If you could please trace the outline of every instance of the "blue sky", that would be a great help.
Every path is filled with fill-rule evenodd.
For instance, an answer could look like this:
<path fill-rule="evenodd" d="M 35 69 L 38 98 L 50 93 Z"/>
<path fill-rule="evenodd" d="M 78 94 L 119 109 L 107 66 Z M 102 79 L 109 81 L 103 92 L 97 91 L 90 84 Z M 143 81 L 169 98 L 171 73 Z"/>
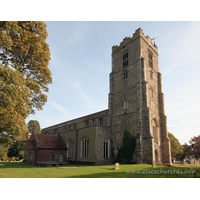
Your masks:
<path fill-rule="evenodd" d="M 25 121 L 38 120 L 42 128 L 96 112 L 103 110 L 108 108 L 109 78 L 109 74 L 111 71 L 111 49 L 113 45 L 119 45 L 122 40 L 127 36 L 132 36 L 136 29 L 141 27 L 145 35 L 158 37 L 155 42 L 158 47 L 159 55 L 159 67 L 162 74 L 163 86 L 163 91 L 165 95 L 165 110 L 167 117 L 168 127 L 168 131 L 174 134 L 182 144 L 186 142 L 193 136 L 200 134 L 200 36 L 200 22 L 181 21 L 177 22 L 173 21 L 168 22 L 156 21 L 95 21 L 46 21 L 48 34 L 47 42 L 50 46 L 51 56 L 49 67 L 52 73 L 53 84 L 49 85 L 48 101 L 41 111 L 36 111 L 36 115 L 30 115 Z"/>

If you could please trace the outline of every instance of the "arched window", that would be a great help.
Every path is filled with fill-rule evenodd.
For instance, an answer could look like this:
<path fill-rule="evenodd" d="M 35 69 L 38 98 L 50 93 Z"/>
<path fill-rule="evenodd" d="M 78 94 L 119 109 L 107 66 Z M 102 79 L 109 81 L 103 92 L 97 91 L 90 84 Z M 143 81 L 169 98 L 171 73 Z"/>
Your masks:
<path fill-rule="evenodd" d="M 71 139 L 67 141 L 67 158 L 73 158 L 73 153 L 74 143 L 75 142 Z"/>
<path fill-rule="evenodd" d="M 88 158 L 88 154 L 89 144 L 89 139 L 87 138 L 83 138 L 81 141 L 81 153 L 80 151 L 81 158 Z"/>
<path fill-rule="evenodd" d="M 125 70 L 125 72 L 124 70 L 122 75 L 124 80 L 125 79 L 128 78 L 128 71 Z"/>
<path fill-rule="evenodd" d="M 159 131 L 158 126 L 155 118 L 152 123 L 152 129 L 153 133 L 154 141 L 156 144 L 159 144 Z"/>
<path fill-rule="evenodd" d="M 103 125 L 103 118 L 99 118 L 99 125 Z"/>
<path fill-rule="evenodd" d="M 89 127 L 89 121 L 85 121 L 85 127 Z"/>
<path fill-rule="evenodd" d="M 124 100 L 124 110 L 127 110 L 128 108 L 128 101 L 126 100 Z"/>
<path fill-rule="evenodd" d="M 110 156 L 110 142 L 111 141 L 107 140 L 103 142 L 103 158 L 109 158 Z"/>

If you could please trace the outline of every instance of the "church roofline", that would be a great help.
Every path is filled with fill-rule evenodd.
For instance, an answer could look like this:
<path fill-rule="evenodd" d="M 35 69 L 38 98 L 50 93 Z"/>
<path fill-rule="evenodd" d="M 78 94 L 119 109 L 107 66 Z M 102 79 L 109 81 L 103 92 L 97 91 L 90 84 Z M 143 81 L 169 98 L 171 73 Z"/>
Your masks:
<path fill-rule="evenodd" d="M 109 115 L 108 114 L 108 109 L 104 110 L 94 113 L 84 116 L 77 118 L 67 121 L 57 124 L 44 128 L 43 128 L 41 132 L 43 132 L 54 129 L 59 128 L 61 126 L 65 125 L 69 125 L 82 122 L 93 119 L 105 116 Z"/>

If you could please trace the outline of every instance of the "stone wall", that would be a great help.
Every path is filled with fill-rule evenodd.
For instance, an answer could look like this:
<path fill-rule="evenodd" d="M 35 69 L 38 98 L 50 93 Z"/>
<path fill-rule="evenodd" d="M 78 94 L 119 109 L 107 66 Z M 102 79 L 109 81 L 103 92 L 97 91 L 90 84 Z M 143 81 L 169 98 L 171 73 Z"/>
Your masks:
<path fill-rule="evenodd" d="M 97 126 L 96 129 L 96 138 L 95 143 L 96 151 L 95 149 L 96 157 L 96 163 L 94 164 L 111 164 L 112 162 L 112 137 L 110 129 L 110 127 L 102 126 Z M 108 158 L 104 158 L 103 155 L 103 151 L 104 151 L 103 147 L 103 143 L 104 141 L 108 141 L 109 145 L 109 148 L 108 152 L 109 156 Z"/>
<path fill-rule="evenodd" d="M 152 164 L 154 159 L 157 162 L 162 162 L 170 161 L 170 146 L 166 129 L 166 118 L 164 114 L 164 106 L 162 89 L 161 74 L 159 73 L 158 54 L 158 47 L 152 43 L 149 36 L 144 36 L 143 30 L 139 29 L 134 33 L 132 38 L 126 37 L 120 44 L 120 46 L 113 46 L 112 51 L 112 71 L 110 75 L 109 113 L 111 119 L 111 124 L 113 139 L 113 143 L 115 156 L 117 156 L 118 150 L 122 143 L 124 129 L 136 136 L 136 151 L 133 157 L 137 159 L 137 163 L 148 163 Z M 128 52 L 128 65 L 124 68 L 122 56 L 126 52 Z M 128 100 L 128 107 L 125 111 L 123 106 L 124 100 Z M 124 70 L 128 72 L 128 77 L 124 79 L 123 74 Z M 156 132 L 154 133 L 152 127 L 156 120 Z M 156 141 L 153 134 L 156 134 L 156 138 Z"/>

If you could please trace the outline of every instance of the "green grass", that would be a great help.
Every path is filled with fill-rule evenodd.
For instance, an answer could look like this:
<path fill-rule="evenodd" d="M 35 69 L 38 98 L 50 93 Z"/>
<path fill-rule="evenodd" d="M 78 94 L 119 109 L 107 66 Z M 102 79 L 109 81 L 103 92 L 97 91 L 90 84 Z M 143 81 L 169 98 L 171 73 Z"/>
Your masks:
<path fill-rule="evenodd" d="M 57 167 L 56 166 L 52 167 L 39 167 L 29 166 L 24 163 L 18 162 L 0 162 L 0 178 L 192 178 L 195 176 L 189 172 L 180 174 L 180 171 L 177 174 L 178 170 L 185 172 L 185 169 L 189 171 L 191 168 L 196 171 L 197 178 L 200 178 L 200 167 L 193 165 L 186 165 L 181 167 L 181 165 L 167 166 L 157 166 L 154 168 L 152 168 L 152 165 L 144 164 L 121 164 L 119 170 L 113 170 L 114 165 L 105 165 L 93 166 L 71 165 L 64 165 Z M 156 174 L 150 174 L 145 172 L 153 172 L 150 170 L 161 170 Z M 133 170 L 141 170 L 141 172 L 137 171 L 132 174 Z M 75 166 L 78 168 L 71 168 Z M 167 170 L 172 170 L 171 172 Z M 162 173 L 161 171 L 162 168 Z"/>

